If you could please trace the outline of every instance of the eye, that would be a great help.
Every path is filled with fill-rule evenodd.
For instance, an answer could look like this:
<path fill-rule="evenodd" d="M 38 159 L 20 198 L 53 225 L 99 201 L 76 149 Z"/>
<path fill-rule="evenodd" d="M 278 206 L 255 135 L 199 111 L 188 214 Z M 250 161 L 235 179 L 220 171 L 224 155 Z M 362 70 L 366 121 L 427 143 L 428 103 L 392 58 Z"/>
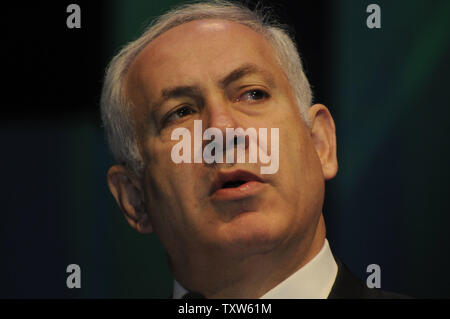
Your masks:
<path fill-rule="evenodd" d="M 269 94 L 262 90 L 258 89 L 255 89 L 247 91 L 238 98 L 235 100 L 238 102 L 242 101 L 253 102 L 261 100 L 263 100 L 269 97 Z"/>
<path fill-rule="evenodd" d="M 191 114 L 195 113 L 195 110 L 187 106 L 182 106 L 184 107 L 179 108 L 175 111 L 169 114 L 164 121 L 165 123 L 175 121 L 181 118 Z"/>

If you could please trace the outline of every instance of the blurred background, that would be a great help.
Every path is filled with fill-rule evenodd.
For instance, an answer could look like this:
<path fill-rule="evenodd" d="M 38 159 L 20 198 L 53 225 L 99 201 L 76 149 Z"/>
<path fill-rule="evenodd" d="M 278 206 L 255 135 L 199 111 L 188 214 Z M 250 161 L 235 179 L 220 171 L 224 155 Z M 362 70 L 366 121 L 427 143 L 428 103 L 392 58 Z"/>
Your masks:
<path fill-rule="evenodd" d="M 164 251 L 155 235 L 141 235 L 129 227 L 107 188 L 106 172 L 112 161 L 104 139 L 100 120 L 99 101 L 103 75 L 107 64 L 121 46 L 137 37 L 150 20 L 182 1 L 133 0 L 77 1 L 8 3 L 2 4 L 3 62 L 2 101 L 0 124 L 1 166 L 0 281 L 0 298 L 166 298 L 171 294 L 172 282 Z M 450 185 L 450 105 L 449 101 L 450 65 L 450 2 L 445 0 L 425 1 L 349 0 L 317 1 L 262 1 L 271 5 L 280 18 L 292 27 L 317 102 L 327 105 L 334 116 L 337 125 L 339 172 L 336 178 L 328 183 L 324 210 L 331 249 L 365 282 L 367 264 L 380 264 L 382 288 L 421 298 L 450 298 Z M 81 29 L 68 29 L 66 8 L 71 2 L 81 6 Z M 381 6 L 381 29 L 368 29 L 366 8 L 371 2 Z M 68 289 L 66 267 L 73 262 L 81 267 L 81 289 Z M 256 1 L 248 1 L 253 8 Z"/>

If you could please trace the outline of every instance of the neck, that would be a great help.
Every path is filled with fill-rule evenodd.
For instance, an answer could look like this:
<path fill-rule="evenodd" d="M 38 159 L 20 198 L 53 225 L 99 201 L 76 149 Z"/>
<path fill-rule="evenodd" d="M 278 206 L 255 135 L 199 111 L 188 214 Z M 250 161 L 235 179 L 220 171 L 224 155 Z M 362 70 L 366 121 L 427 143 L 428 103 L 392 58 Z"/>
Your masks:
<path fill-rule="evenodd" d="M 195 260 L 195 265 L 188 262 L 176 263 L 182 267 L 172 267 L 173 273 L 178 282 L 187 289 L 201 293 L 208 298 L 248 298 L 255 299 L 262 296 L 305 265 L 319 253 L 324 243 L 325 237 L 325 225 L 322 214 L 316 228 L 309 234 L 305 234 L 300 243 L 295 243 L 281 249 L 276 249 L 267 253 L 237 258 L 218 256 L 191 256 L 190 260 Z"/>

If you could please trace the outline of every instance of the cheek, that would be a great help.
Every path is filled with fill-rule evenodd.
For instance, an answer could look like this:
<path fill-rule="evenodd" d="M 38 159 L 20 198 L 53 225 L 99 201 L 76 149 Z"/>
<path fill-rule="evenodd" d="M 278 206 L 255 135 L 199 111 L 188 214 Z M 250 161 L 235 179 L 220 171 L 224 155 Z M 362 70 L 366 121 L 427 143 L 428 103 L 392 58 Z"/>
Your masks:
<path fill-rule="evenodd" d="M 279 181 L 287 199 L 292 202 L 294 200 L 299 203 L 304 207 L 308 206 L 308 202 L 312 202 L 314 196 L 317 196 L 323 186 L 323 177 L 319 159 L 317 155 L 312 141 L 309 137 L 309 132 L 307 128 L 304 124 L 291 120 L 286 119 L 286 121 L 280 130 L 280 156 Z"/>
<path fill-rule="evenodd" d="M 171 161 L 170 154 L 170 144 L 159 143 L 154 139 L 150 138 L 146 143 L 144 147 L 144 157 L 145 165 L 144 169 L 145 173 L 145 185 L 144 185 L 147 203 L 152 214 L 166 215 L 175 207 L 171 207 L 177 203 L 171 199 L 177 191 L 174 185 L 178 185 L 177 180 L 178 175 L 177 166 Z"/>
<path fill-rule="evenodd" d="M 157 213 L 165 216 L 169 216 L 170 220 L 163 220 L 163 216 L 161 223 L 168 223 L 175 224 L 171 227 L 177 227 L 176 224 L 191 224 L 190 220 L 199 209 L 203 199 L 207 195 L 204 183 L 205 179 L 201 168 L 201 164 L 187 163 L 175 163 L 171 157 L 171 151 L 176 142 L 168 141 L 155 141 L 157 142 L 147 144 L 147 163 L 145 168 L 146 172 L 146 193 L 151 210 Z"/>
<path fill-rule="evenodd" d="M 191 180 L 189 167 L 167 163 L 166 165 L 160 165 L 155 169 L 149 169 L 147 175 L 145 188 L 146 198 L 146 206 L 155 230 L 159 237 L 165 245 L 170 245 L 175 238 L 186 238 L 186 234 L 191 229 L 193 213 L 198 205 L 194 192 L 195 188 L 190 183 Z"/>
<path fill-rule="evenodd" d="M 166 141 L 159 138 L 153 134 L 151 136 L 147 137 L 142 146 L 145 159 L 148 169 L 152 170 L 152 168 L 163 166 L 167 165 L 170 158 L 170 151 L 172 147 L 170 139 Z"/>

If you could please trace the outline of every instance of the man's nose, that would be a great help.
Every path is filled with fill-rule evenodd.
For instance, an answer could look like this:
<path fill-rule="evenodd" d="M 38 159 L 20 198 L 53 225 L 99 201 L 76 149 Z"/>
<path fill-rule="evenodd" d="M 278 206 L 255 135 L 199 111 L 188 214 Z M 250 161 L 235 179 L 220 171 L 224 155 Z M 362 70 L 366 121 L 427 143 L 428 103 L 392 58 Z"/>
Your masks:
<path fill-rule="evenodd" d="M 227 131 L 233 131 L 237 128 L 242 127 L 242 123 L 240 123 L 238 111 L 232 109 L 232 105 L 228 103 L 220 101 L 217 101 L 208 107 L 203 120 L 203 129 L 206 130 L 212 128 L 219 130 L 222 136 L 222 148 L 223 162 L 226 162 L 225 156 L 227 151 L 238 146 L 239 143 L 244 143 L 244 148 L 247 148 L 248 141 L 244 137 L 244 141 L 242 141 L 235 136 L 231 136 L 230 132 L 228 133 L 229 137 L 227 139 Z M 212 141 L 204 138 L 203 143 L 203 148 Z M 216 135 L 213 143 L 218 143 L 219 141 Z"/>
<path fill-rule="evenodd" d="M 238 126 L 236 115 L 232 110 L 232 106 L 228 103 L 224 101 L 217 100 L 212 102 L 211 102 L 206 112 L 204 121 L 205 123 L 204 127 L 206 128 L 213 127 L 221 130 L 224 135 L 227 128 L 234 128 Z"/>

